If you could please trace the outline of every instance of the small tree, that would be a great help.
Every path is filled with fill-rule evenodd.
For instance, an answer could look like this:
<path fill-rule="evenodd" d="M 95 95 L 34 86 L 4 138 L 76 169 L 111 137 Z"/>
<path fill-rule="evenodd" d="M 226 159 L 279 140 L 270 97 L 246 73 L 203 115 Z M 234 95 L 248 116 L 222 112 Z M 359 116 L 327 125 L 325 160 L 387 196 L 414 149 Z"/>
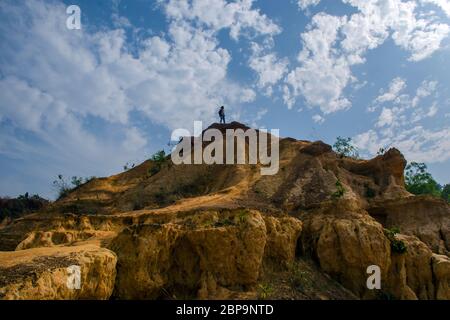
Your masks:
<path fill-rule="evenodd" d="M 410 192 L 417 195 L 422 194 L 429 194 L 435 196 L 441 196 L 441 187 L 434 179 L 431 174 L 427 172 L 427 167 L 425 163 L 412 162 L 406 166 L 405 179 L 406 189 Z"/>
<path fill-rule="evenodd" d="M 450 202 L 450 184 L 446 184 L 443 188 L 441 192 L 441 198 L 442 198 L 447 201 Z"/>
<path fill-rule="evenodd" d="M 155 162 L 156 163 L 163 164 L 166 160 L 166 154 L 164 150 L 161 150 L 152 155 L 151 160 Z"/>
<path fill-rule="evenodd" d="M 53 185 L 56 189 L 58 194 L 58 199 L 60 199 L 66 196 L 74 189 L 96 178 L 93 176 L 86 178 L 85 178 L 74 176 L 71 179 L 71 183 L 69 184 L 65 179 L 63 175 L 59 174 L 57 177 L 57 179 L 53 181 Z"/>
<path fill-rule="evenodd" d="M 66 181 L 63 175 L 59 174 L 57 177 L 57 179 L 53 181 L 53 184 L 54 186 L 57 190 L 58 195 L 58 199 L 60 199 L 68 195 L 72 188 L 70 186 Z"/>
<path fill-rule="evenodd" d="M 84 183 L 84 179 L 81 177 L 73 176 L 71 179 L 71 183 L 75 188 L 78 187 Z"/>
<path fill-rule="evenodd" d="M 149 172 L 150 176 L 152 176 L 156 174 L 160 171 L 162 167 L 166 162 L 167 161 L 166 154 L 164 150 L 161 150 L 152 155 L 151 160 L 153 161 L 154 165 L 150 168 Z"/>
<path fill-rule="evenodd" d="M 135 163 L 130 164 L 127 162 L 123 167 L 124 171 L 128 171 L 128 170 L 133 168 L 135 167 Z"/>
<path fill-rule="evenodd" d="M 388 151 L 388 148 L 381 147 L 377 152 L 377 154 L 378 156 L 383 155 Z"/>
<path fill-rule="evenodd" d="M 351 138 L 344 138 L 339 136 L 333 146 L 333 149 L 342 157 L 347 156 L 345 157 L 358 158 L 359 156 L 358 151 L 356 147 L 352 145 L 352 141 Z"/>

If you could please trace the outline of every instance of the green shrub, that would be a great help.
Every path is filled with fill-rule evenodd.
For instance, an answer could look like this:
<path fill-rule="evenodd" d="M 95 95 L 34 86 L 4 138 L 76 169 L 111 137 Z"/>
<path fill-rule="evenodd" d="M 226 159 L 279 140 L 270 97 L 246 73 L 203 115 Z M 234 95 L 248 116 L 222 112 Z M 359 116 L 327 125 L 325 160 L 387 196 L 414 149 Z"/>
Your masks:
<path fill-rule="evenodd" d="M 270 298 L 272 295 L 274 291 L 274 290 L 271 284 L 266 283 L 264 284 L 260 284 L 258 287 L 258 295 L 259 299 L 265 300 Z"/>
<path fill-rule="evenodd" d="M 401 254 L 405 253 L 407 251 L 407 247 L 405 243 L 404 242 L 400 240 L 394 239 L 395 240 L 391 240 L 391 249 L 395 252 Z"/>
<path fill-rule="evenodd" d="M 20 195 L 16 198 L 0 197 L 0 222 L 6 217 L 14 219 L 33 212 L 38 211 L 46 206 L 50 203 L 47 199 L 42 198 L 38 195 L 34 195 L 30 196 L 28 192 L 23 195 Z"/>
<path fill-rule="evenodd" d="M 124 172 L 125 171 L 129 171 L 127 170 L 131 169 L 135 167 L 135 164 L 133 163 L 131 164 L 127 162 L 123 167 Z"/>
<path fill-rule="evenodd" d="M 346 192 L 342 184 L 339 179 L 338 179 L 335 184 L 337 190 L 331 195 L 333 199 L 338 199 L 344 196 L 345 192 Z"/>
<path fill-rule="evenodd" d="M 385 234 L 389 240 L 391 245 L 391 250 L 396 253 L 402 254 L 406 252 L 407 251 L 407 247 L 405 243 L 401 240 L 396 239 L 396 234 L 400 233 L 400 229 L 397 227 L 393 227 L 389 229 L 385 229 Z"/>
<path fill-rule="evenodd" d="M 167 158 L 166 159 L 166 154 L 164 150 L 161 150 L 152 155 L 151 159 L 153 162 L 162 164 L 166 162 Z"/>
<path fill-rule="evenodd" d="M 379 148 L 378 152 L 377 150 L 377 155 L 380 156 L 380 155 L 384 155 L 388 150 L 387 148 Z"/>
<path fill-rule="evenodd" d="M 163 165 L 167 163 L 168 158 L 167 158 L 164 150 L 161 150 L 152 155 L 151 159 L 153 163 L 152 167 L 149 170 L 149 175 L 152 176 L 160 172 L 163 166 Z"/>
<path fill-rule="evenodd" d="M 65 197 L 71 192 L 82 185 L 87 183 L 96 178 L 93 176 L 86 178 L 79 177 L 75 176 L 72 177 L 71 180 L 70 184 L 67 182 L 63 175 L 59 174 L 55 180 L 53 182 L 53 186 L 56 188 L 58 200 L 63 198 Z"/>

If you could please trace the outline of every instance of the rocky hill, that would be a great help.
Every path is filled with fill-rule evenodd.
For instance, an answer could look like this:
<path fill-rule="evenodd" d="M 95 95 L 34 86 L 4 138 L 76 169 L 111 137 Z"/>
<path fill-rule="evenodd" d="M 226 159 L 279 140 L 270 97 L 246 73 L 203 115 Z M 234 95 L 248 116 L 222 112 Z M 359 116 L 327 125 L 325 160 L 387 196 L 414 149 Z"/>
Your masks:
<path fill-rule="evenodd" d="M 169 158 L 162 163 L 147 161 L 130 170 L 111 177 L 94 179 L 76 189 L 64 198 L 48 206 L 42 211 L 16 220 L 0 230 L 0 299 L 174 299 L 189 298 L 212 299 L 385 299 L 450 299 L 450 206 L 445 201 L 432 197 L 411 195 L 405 190 L 403 173 L 406 162 L 399 150 L 393 149 L 371 160 L 356 160 L 338 155 L 325 143 L 282 138 L 280 142 L 280 169 L 277 175 L 261 176 L 258 165 L 173 165 Z M 68 290 L 66 268 L 70 265 L 79 265 L 81 269 L 81 290 Z M 368 290 L 366 283 L 369 265 L 378 265 L 381 271 L 381 290 Z M 246 128 L 238 123 L 212 126 L 222 131 L 228 128 Z"/>

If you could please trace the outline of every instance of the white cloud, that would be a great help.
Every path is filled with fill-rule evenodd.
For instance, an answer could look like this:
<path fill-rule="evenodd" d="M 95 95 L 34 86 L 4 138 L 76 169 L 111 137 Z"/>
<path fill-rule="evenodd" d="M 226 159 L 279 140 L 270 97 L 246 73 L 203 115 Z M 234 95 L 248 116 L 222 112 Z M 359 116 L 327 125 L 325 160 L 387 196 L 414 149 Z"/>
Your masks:
<path fill-rule="evenodd" d="M 315 6 L 319 4 L 321 0 L 298 0 L 298 5 L 300 8 L 300 9 L 304 10 L 311 6 Z"/>
<path fill-rule="evenodd" d="M 325 114 L 341 110 L 348 109 L 351 105 L 344 92 L 348 85 L 357 81 L 352 74 L 351 67 L 365 62 L 365 56 L 368 50 L 375 49 L 391 37 L 397 45 L 409 51 L 411 61 L 420 61 L 430 56 L 439 49 L 443 40 L 450 32 L 450 27 L 445 23 L 437 22 L 434 15 L 422 15 L 415 2 L 411 1 L 404 2 L 400 0 L 343 0 L 343 2 L 356 8 L 358 12 L 349 16 L 337 17 L 322 13 L 315 15 L 308 26 L 307 31 L 301 34 L 303 48 L 299 55 L 299 61 L 300 65 L 289 72 L 285 79 L 284 96 L 285 103 L 291 108 L 295 103 L 298 97 L 303 97 L 310 107 L 319 107 Z"/>
<path fill-rule="evenodd" d="M 409 161 L 425 162 L 430 163 L 438 163 L 450 160 L 450 128 L 445 128 L 433 130 L 426 129 L 419 125 L 407 130 L 402 131 L 396 134 L 388 134 L 378 133 L 373 130 L 357 135 L 353 140 L 355 144 L 358 148 L 368 150 L 371 154 L 375 154 L 379 148 L 394 146 L 402 152 Z"/>
<path fill-rule="evenodd" d="M 424 4 L 433 4 L 439 6 L 446 14 L 446 15 L 450 17 L 450 0 L 419 0 Z"/>
<path fill-rule="evenodd" d="M 325 118 L 324 118 L 318 114 L 317 114 L 312 117 L 312 118 L 315 123 L 317 123 L 322 124 L 325 120 Z"/>
<path fill-rule="evenodd" d="M 380 104 L 384 106 L 379 116 L 374 128 L 355 136 L 353 140 L 360 149 L 367 151 L 372 155 L 376 154 L 378 149 L 395 146 L 403 152 L 409 161 L 417 161 L 433 163 L 447 161 L 450 157 L 450 129 L 446 126 L 440 128 L 437 126 L 432 129 L 424 128 L 420 121 L 436 116 L 439 110 L 437 102 L 433 102 L 430 107 L 422 107 L 423 99 L 429 96 L 435 91 L 438 84 L 437 81 L 424 81 L 416 91 L 414 98 L 400 92 L 406 87 L 406 83 L 403 79 L 395 78 L 391 83 L 388 91 L 389 95 L 389 99 L 375 99 L 375 105 Z"/>
<path fill-rule="evenodd" d="M 243 32 L 251 31 L 257 34 L 267 35 L 271 36 L 277 34 L 281 31 L 280 27 L 271 21 L 266 15 L 262 14 L 256 9 L 252 9 L 253 4 L 253 0 L 238 0 L 234 2 L 228 2 L 224 0 L 209 0 L 211 1 L 197 0 L 188 1 L 182 0 L 171 0 L 164 5 L 168 17 L 177 20 L 196 21 L 215 31 L 226 28 L 230 30 L 230 35 L 233 39 L 237 40 Z"/>
<path fill-rule="evenodd" d="M 349 66 L 345 59 L 337 55 L 334 45 L 337 39 L 338 31 L 346 21 L 345 17 L 343 18 L 336 17 L 321 13 L 313 17 L 310 30 L 302 34 L 303 49 L 300 53 L 298 59 L 301 65 L 290 72 L 287 76 L 285 81 L 288 86 L 284 88 L 284 100 L 290 108 L 295 101 L 295 97 L 302 95 L 309 106 L 318 106 L 325 114 L 340 110 L 350 108 L 350 103 L 347 99 L 342 97 L 342 92 L 352 78 Z"/>
<path fill-rule="evenodd" d="M 280 81 L 287 71 L 288 67 L 288 63 L 287 59 L 279 59 L 276 54 L 272 52 L 266 53 L 264 49 L 256 43 L 252 43 L 252 54 L 249 60 L 249 64 L 250 68 L 256 72 L 258 76 L 257 84 L 259 88 L 266 88 L 268 91 L 270 96 L 272 92 L 272 86 Z"/>
<path fill-rule="evenodd" d="M 383 109 L 380 115 L 377 123 L 377 127 L 382 127 L 393 124 L 394 116 L 392 109 L 384 108 Z"/>
<path fill-rule="evenodd" d="M 361 13 L 353 16 L 358 22 L 353 30 L 352 37 L 356 37 L 364 41 L 359 42 L 359 47 L 366 45 L 368 49 L 372 49 L 381 44 L 390 33 L 395 43 L 405 49 L 411 52 L 410 60 L 415 61 L 419 61 L 428 57 L 439 49 L 441 42 L 450 32 L 450 28 L 447 24 L 435 22 L 432 16 L 427 19 L 417 18 L 416 5 L 415 1 L 389 0 L 342 0 L 347 3 L 357 8 Z"/>
<path fill-rule="evenodd" d="M 412 104 L 413 107 L 416 107 L 420 101 L 420 100 L 429 96 L 435 92 L 437 87 L 438 82 L 436 81 L 423 81 L 421 85 L 417 90 L 416 95 L 413 99 Z"/>
<path fill-rule="evenodd" d="M 249 119 L 248 120 L 249 123 L 252 128 L 256 128 L 260 127 L 259 123 L 264 117 L 267 113 L 268 113 L 269 109 L 263 107 L 258 110 L 255 115 L 254 115 Z"/>
<path fill-rule="evenodd" d="M 429 109 L 427 115 L 427 117 L 433 117 L 437 114 L 438 108 L 436 104 L 433 104 Z"/>
<path fill-rule="evenodd" d="M 125 139 L 123 142 L 123 147 L 127 150 L 133 152 L 138 151 L 145 147 L 147 144 L 147 140 L 143 135 L 143 134 L 139 129 L 135 127 L 132 127 L 126 130 Z"/>
<path fill-rule="evenodd" d="M 390 84 L 388 92 L 384 93 L 378 97 L 377 97 L 375 101 L 379 103 L 382 103 L 392 101 L 398 98 L 399 95 L 401 91 L 402 91 L 406 88 L 406 84 L 405 80 L 399 77 L 397 77 Z"/>

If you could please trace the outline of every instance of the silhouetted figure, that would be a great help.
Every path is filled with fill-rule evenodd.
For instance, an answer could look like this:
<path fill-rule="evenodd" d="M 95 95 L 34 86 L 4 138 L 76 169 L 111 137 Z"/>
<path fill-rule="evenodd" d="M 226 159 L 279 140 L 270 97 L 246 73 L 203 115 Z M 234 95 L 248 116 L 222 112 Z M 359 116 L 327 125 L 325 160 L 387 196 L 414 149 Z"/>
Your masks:
<path fill-rule="evenodd" d="M 219 111 L 220 123 L 223 124 L 221 123 L 225 124 L 226 123 L 225 119 L 225 115 L 224 106 L 221 106 L 220 110 Z"/>

